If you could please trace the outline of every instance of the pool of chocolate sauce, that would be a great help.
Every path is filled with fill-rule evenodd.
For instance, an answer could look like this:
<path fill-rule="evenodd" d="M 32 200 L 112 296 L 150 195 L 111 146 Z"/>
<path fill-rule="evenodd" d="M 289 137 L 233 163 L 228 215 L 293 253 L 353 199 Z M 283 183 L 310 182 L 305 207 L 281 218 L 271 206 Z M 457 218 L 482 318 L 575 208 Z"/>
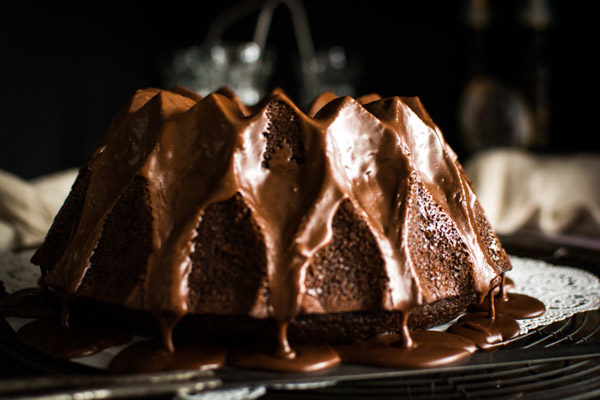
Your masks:
<path fill-rule="evenodd" d="M 543 303 L 536 299 L 522 294 L 509 292 L 512 282 L 503 280 L 499 288 L 492 289 L 481 304 L 475 305 L 444 332 L 434 331 L 410 331 L 406 328 L 399 332 L 380 336 L 368 341 L 332 346 L 296 346 L 283 353 L 276 348 L 227 348 L 183 341 L 176 342 L 174 351 L 167 351 L 160 340 L 148 340 L 127 345 L 109 364 L 108 371 L 116 373 L 151 372 L 191 369 L 215 369 L 227 365 L 244 368 L 292 372 L 310 372 L 330 368 L 342 362 L 397 368 L 420 368 L 441 366 L 464 359 L 476 351 L 495 348 L 519 334 L 519 325 L 516 319 L 531 318 L 543 314 L 545 310 Z M 115 327 L 120 325 L 101 323 L 95 315 L 61 322 L 61 316 L 65 314 L 60 301 L 52 293 L 35 289 L 26 289 L 0 300 L 0 317 L 26 317 L 34 319 L 17 330 L 16 336 L 21 343 L 56 358 L 69 359 L 92 355 L 114 345 L 123 345 L 131 342 L 134 332 Z"/>

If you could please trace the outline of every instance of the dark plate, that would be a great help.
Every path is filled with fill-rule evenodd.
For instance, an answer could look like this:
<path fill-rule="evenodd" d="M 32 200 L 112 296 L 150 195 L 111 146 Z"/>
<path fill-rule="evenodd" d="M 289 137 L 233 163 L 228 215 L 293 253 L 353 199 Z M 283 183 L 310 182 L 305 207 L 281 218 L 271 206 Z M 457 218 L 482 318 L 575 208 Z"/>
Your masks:
<path fill-rule="evenodd" d="M 221 390 L 233 390 L 235 395 L 259 396 L 263 399 L 285 397 L 363 398 L 406 397 L 416 399 L 493 398 L 579 399 L 600 397 L 600 312 L 596 310 L 579 314 L 567 319 L 533 331 L 512 341 L 499 350 L 476 353 L 464 361 L 441 368 L 397 370 L 347 364 L 313 374 L 287 374 L 227 368 L 210 373 L 197 373 L 151 374 L 143 376 L 123 376 L 116 378 L 101 371 L 70 362 L 55 360 L 19 344 L 15 339 L 11 329 L 3 320 L 0 324 L 0 350 L 13 373 L 13 379 L 0 382 L 0 397 L 15 394 L 20 386 L 28 387 L 31 393 L 80 395 L 84 393 L 94 398 L 90 388 L 106 389 L 97 396 L 160 398 L 172 398 L 179 389 L 194 391 L 217 387 Z M 574 242 L 560 243 L 535 234 L 522 234 L 518 236 L 501 237 L 502 244 L 511 254 L 544 260 L 556 264 L 577 266 L 598 274 L 600 270 L 600 253 L 597 249 Z M 22 379 L 32 373 L 39 380 Z"/>

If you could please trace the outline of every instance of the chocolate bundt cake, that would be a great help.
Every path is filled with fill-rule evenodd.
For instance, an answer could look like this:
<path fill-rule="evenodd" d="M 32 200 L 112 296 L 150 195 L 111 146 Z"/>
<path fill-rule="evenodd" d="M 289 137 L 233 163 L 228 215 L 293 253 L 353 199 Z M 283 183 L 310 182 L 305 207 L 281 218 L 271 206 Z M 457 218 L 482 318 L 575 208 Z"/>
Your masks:
<path fill-rule="evenodd" d="M 424 328 L 451 320 L 489 292 L 511 266 L 456 157 L 418 98 L 366 96 L 358 99 L 323 93 L 305 113 L 278 89 L 253 107 L 247 107 L 227 88 L 202 98 L 186 90 L 145 89 L 137 92 L 109 128 L 78 175 L 71 192 L 32 261 L 41 266 L 44 284 L 63 298 L 66 309 L 73 299 L 84 298 L 153 316 L 162 332 L 165 345 L 172 348 L 172 331 L 183 326 L 201 335 L 275 337 L 283 351 L 289 350 L 288 341 L 347 341 L 408 328 Z"/>

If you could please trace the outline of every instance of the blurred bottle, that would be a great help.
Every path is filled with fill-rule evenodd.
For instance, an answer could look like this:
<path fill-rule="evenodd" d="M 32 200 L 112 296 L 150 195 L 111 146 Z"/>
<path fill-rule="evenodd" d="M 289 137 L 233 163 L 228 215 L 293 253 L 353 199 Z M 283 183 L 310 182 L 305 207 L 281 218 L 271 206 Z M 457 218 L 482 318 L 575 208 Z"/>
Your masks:
<path fill-rule="evenodd" d="M 547 39 L 546 30 L 551 20 L 551 10 L 547 0 L 531 0 L 524 2 L 522 8 L 512 9 L 505 7 L 500 15 L 500 3 L 494 4 L 488 0 L 467 0 L 463 14 L 466 31 L 465 45 L 467 54 L 464 83 L 460 95 L 458 113 L 458 127 L 464 148 L 469 154 L 492 147 L 512 147 L 524 149 L 545 149 L 548 143 L 550 122 L 550 107 L 549 66 L 546 54 Z"/>
<path fill-rule="evenodd" d="M 551 66 L 549 50 L 554 9 L 551 0 L 528 0 L 521 3 L 522 7 L 517 13 L 517 18 L 523 39 L 521 53 L 523 57 L 521 67 L 521 80 L 519 84 L 523 89 L 531 105 L 534 118 L 535 139 L 532 145 L 534 149 L 543 150 L 548 148 L 551 135 Z"/>

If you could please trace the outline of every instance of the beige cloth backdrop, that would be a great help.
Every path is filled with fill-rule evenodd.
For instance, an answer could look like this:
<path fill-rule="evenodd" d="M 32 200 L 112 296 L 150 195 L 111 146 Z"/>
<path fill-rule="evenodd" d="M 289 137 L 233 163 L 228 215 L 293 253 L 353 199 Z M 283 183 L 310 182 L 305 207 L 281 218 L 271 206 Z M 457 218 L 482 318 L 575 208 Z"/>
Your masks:
<path fill-rule="evenodd" d="M 47 231 L 69 192 L 77 173 L 77 169 L 72 169 L 53 174 L 36 179 L 28 181 L 0 169 L 0 249 L 6 249 L 16 250 L 38 246 L 43 240 Z"/>
<path fill-rule="evenodd" d="M 537 155 L 513 149 L 496 149 L 480 153 L 465 163 L 465 169 L 472 182 L 479 199 L 487 215 L 497 232 L 507 234 L 523 229 L 536 230 L 552 234 L 569 234 L 600 238 L 600 156 L 589 154 L 563 155 L 558 156 L 546 155 Z"/>

